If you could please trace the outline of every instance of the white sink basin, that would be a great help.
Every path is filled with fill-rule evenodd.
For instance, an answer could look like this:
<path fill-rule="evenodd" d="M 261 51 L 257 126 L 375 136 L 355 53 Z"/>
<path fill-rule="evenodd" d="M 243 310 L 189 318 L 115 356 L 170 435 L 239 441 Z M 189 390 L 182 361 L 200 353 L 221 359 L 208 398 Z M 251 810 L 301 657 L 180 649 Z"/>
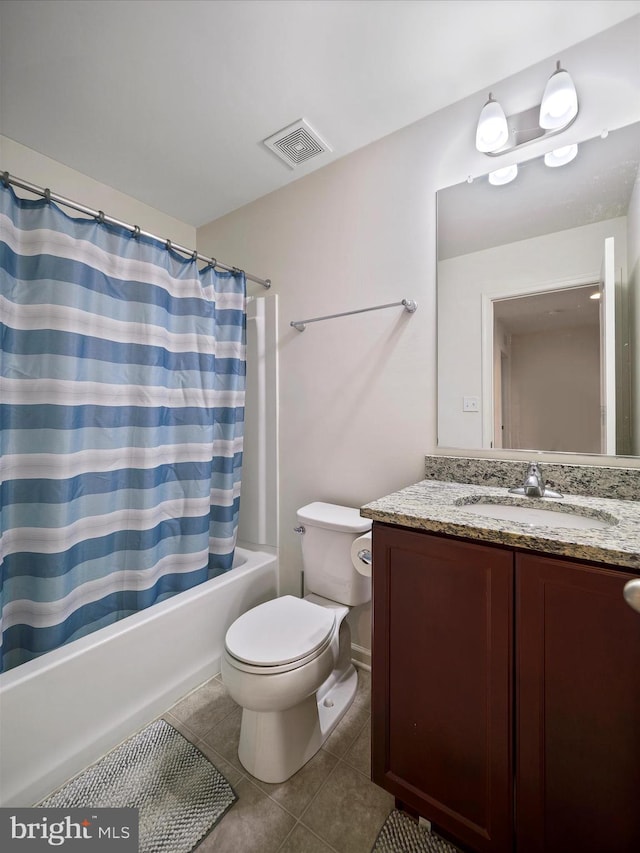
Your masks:
<path fill-rule="evenodd" d="M 573 509 L 566 509 L 550 510 L 513 504 L 505 504 L 488 502 L 484 503 L 480 502 L 468 503 L 463 500 L 456 503 L 464 512 L 498 520 L 513 521 L 530 526 L 543 526 L 549 528 L 589 529 L 606 529 L 617 523 L 614 518 L 607 519 L 591 517 Z"/>

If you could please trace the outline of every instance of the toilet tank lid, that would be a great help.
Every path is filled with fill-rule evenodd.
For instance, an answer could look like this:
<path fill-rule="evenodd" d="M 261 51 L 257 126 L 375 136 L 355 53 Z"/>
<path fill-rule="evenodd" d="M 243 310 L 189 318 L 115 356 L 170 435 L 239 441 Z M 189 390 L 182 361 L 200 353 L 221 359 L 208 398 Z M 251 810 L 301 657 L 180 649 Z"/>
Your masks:
<path fill-rule="evenodd" d="M 297 510 L 297 517 L 300 522 L 310 525 L 344 532 L 362 533 L 371 529 L 371 520 L 361 517 L 358 509 L 322 502 L 313 502 Z"/>

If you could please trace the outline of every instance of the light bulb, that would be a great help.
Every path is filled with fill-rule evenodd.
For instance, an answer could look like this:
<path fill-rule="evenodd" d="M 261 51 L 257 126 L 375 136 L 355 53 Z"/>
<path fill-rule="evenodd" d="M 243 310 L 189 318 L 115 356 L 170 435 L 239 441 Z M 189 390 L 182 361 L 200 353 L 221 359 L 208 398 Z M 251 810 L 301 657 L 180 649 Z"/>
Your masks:
<path fill-rule="evenodd" d="M 544 162 L 546 166 L 553 167 L 558 167 L 566 164 L 570 162 L 576 157 L 578 150 L 578 144 L 573 144 L 571 145 L 567 145 L 546 153 L 544 156 Z"/>
<path fill-rule="evenodd" d="M 478 122 L 476 134 L 476 146 L 477 150 L 484 153 L 496 151 L 506 144 L 509 134 L 505 113 L 499 103 L 492 98 L 490 93 L 489 99 L 485 104 L 481 112 Z"/>
<path fill-rule="evenodd" d="M 489 173 L 488 177 L 489 183 L 495 186 L 498 186 L 506 184 L 514 180 L 518 172 L 518 168 L 516 164 L 502 168 Z"/>
<path fill-rule="evenodd" d="M 540 107 L 539 124 L 542 129 L 559 129 L 564 127 L 576 117 L 578 110 L 578 105 L 576 89 L 569 73 L 561 68 L 558 61 L 557 69 L 547 82 Z"/>

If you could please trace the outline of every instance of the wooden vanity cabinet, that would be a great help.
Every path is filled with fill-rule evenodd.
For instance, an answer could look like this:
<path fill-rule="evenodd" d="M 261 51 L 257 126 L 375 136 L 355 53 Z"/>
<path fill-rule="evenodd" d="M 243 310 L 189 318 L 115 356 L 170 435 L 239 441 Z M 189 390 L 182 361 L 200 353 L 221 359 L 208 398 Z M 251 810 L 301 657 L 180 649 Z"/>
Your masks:
<path fill-rule="evenodd" d="M 512 634 L 513 613 L 512 552 L 376 523 L 374 527 L 372 713 L 372 779 L 405 804 L 477 851 L 510 851 L 512 842 Z"/>
<path fill-rule="evenodd" d="M 407 808 L 414 810 L 472 851 L 499 853 L 629 853 L 640 850 L 640 618 L 623 600 L 622 589 L 630 573 L 377 523 L 374 527 L 373 617 L 372 778 Z"/>
<path fill-rule="evenodd" d="M 569 850 L 584 853 L 629 853 L 640 850 L 640 616 L 623 601 L 623 587 L 633 574 L 531 554 L 516 555 L 516 799 L 517 853 L 565 853 Z"/>

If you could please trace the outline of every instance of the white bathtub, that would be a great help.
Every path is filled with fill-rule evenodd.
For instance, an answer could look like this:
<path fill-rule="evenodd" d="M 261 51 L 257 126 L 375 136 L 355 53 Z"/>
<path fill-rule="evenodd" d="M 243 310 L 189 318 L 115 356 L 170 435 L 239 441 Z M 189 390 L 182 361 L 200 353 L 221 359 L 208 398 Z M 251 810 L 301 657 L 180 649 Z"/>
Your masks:
<path fill-rule="evenodd" d="M 160 714 L 190 690 L 220 671 L 220 661 L 226 629 L 242 612 L 277 595 L 277 558 L 267 552 L 237 548 L 233 569 L 223 575 L 0 675 L 0 806 L 30 806 Z"/>

